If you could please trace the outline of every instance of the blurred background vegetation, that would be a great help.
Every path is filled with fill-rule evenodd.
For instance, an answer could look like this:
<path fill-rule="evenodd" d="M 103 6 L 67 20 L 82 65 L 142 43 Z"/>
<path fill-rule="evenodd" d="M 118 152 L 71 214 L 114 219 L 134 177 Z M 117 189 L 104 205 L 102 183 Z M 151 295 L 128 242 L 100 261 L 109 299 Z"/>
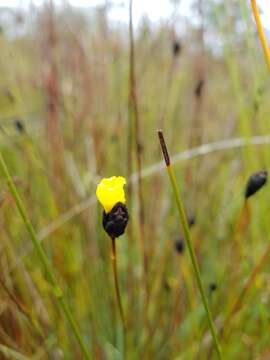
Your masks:
<path fill-rule="evenodd" d="M 111 19 L 110 12 L 124 6 L 129 17 L 128 4 L 114 1 L 82 8 L 70 6 L 67 0 L 56 6 L 51 0 L 39 6 L 0 8 L 0 147 L 28 213 L 60 282 L 66 298 L 93 359 L 215 359 L 210 334 L 180 225 L 173 196 L 162 161 L 156 130 L 162 127 L 171 155 L 176 155 L 175 171 L 190 221 L 192 237 L 202 274 L 203 283 L 220 339 L 224 359 L 268 359 L 270 355 L 269 334 L 270 327 L 269 222 L 269 186 L 264 188 L 244 205 L 244 193 L 247 179 L 253 172 L 270 167 L 270 96 L 269 77 L 258 38 L 249 1 L 188 0 L 168 1 L 169 16 L 154 22 L 144 15 L 131 26 L 128 16 L 124 21 Z M 51 289 L 5 181 L 1 175 L 0 310 L 0 359 L 82 359 L 83 355 L 56 303 Z M 126 320 L 126 348 L 124 353 L 123 331 L 116 305 L 110 257 L 111 243 L 101 225 L 102 209 L 96 204 L 95 189 L 99 178 L 120 175 L 127 177 L 130 221 L 126 234 L 117 240 L 120 287 Z M 182 4 L 189 7 L 189 16 L 183 15 L 181 9 Z M 148 264 L 144 270 L 143 256 Z"/>

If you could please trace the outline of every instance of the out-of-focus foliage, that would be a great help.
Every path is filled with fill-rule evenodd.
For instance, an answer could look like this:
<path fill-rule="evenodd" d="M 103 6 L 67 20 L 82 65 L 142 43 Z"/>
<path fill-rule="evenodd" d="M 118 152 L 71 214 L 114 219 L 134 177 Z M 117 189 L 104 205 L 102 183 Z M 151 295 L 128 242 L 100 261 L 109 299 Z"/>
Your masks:
<path fill-rule="evenodd" d="M 110 259 L 111 244 L 101 225 L 102 210 L 93 197 L 99 177 L 119 175 L 128 177 L 128 187 L 132 183 L 127 169 L 137 172 L 135 141 L 129 137 L 129 129 L 135 127 L 130 107 L 130 54 L 128 24 L 110 20 L 110 7 L 80 9 L 67 6 L 52 8 L 48 5 L 27 11 L 0 9 L 0 111 L 1 149 L 36 230 L 54 267 L 86 344 L 95 359 L 123 359 L 123 334 L 116 306 Z M 262 54 L 251 12 L 245 1 L 194 0 L 190 19 L 181 14 L 181 1 L 172 1 L 175 10 L 168 19 L 153 24 L 145 16 L 135 28 L 135 67 L 143 170 L 162 160 L 155 130 L 162 127 L 172 154 L 207 143 L 226 139 L 270 134 L 269 76 Z M 216 326 L 221 329 L 232 307 L 253 270 L 260 264 L 239 310 L 231 317 L 221 342 L 224 359 L 263 358 L 269 354 L 269 312 L 270 294 L 269 261 L 259 262 L 269 243 L 269 188 L 267 184 L 261 191 L 249 200 L 248 211 L 243 207 L 246 182 L 250 174 L 260 169 L 270 169 L 269 144 L 218 151 L 178 163 L 176 169 L 177 179 L 183 195 L 188 215 L 195 215 L 196 222 L 191 231 L 195 248 Z M 119 277 L 124 310 L 127 321 L 126 359 L 207 359 L 211 346 L 205 315 L 185 247 L 181 253 L 175 251 L 175 242 L 183 237 L 168 180 L 163 171 L 156 171 L 142 179 L 146 251 L 148 259 L 148 277 L 149 297 L 147 303 L 143 291 L 138 194 L 138 183 L 134 181 L 127 203 L 131 219 L 126 234 L 117 240 Z M 51 290 L 5 183 L 1 177 L 0 200 L 1 207 L 0 308 L 0 350 L 6 358 L 14 353 L 42 359 L 81 359 L 80 351 L 53 299 Z M 174 51 L 176 41 L 180 47 L 178 53 Z M 130 148 L 132 155 L 130 164 L 128 156 Z"/>

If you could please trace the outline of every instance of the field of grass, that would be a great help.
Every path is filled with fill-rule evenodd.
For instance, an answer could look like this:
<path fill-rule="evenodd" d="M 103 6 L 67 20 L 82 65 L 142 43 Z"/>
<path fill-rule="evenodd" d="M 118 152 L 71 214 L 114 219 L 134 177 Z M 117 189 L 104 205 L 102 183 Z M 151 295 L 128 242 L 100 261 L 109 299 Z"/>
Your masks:
<path fill-rule="evenodd" d="M 27 12 L 0 10 L 0 153 L 1 182 L 0 187 L 0 359 L 28 360 L 33 359 L 153 359 L 198 360 L 218 358 L 190 256 L 188 242 L 189 238 L 200 270 L 200 279 L 220 346 L 222 359 L 248 359 L 267 360 L 270 356 L 270 200 L 270 189 L 267 183 L 255 194 L 245 199 L 246 186 L 251 175 L 270 168 L 270 98 L 269 72 L 249 1 L 193 0 L 194 21 L 180 16 L 178 0 L 170 19 L 154 24 L 143 18 L 138 26 L 112 23 L 108 18 L 106 6 L 88 13 L 65 6 L 55 8 L 51 2 Z M 102 177 L 123 176 L 127 179 L 126 193 L 129 222 L 124 235 L 116 239 L 117 270 L 123 313 L 121 317 L 116 296 L 112 260 L 112 244 L 102 225 L 102 208 L 95 197 L 96 187 Z M 185 232 L 179 215 L 174 191 L 167 173 L 157 133 L 158 128 L 163 131 L 189 225 Z"/>

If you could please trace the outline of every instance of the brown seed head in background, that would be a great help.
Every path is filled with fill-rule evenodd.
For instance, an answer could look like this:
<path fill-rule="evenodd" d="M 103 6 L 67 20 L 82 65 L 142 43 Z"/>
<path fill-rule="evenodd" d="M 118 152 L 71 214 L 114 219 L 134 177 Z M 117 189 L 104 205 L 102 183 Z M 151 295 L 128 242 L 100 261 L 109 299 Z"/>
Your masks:
<path fill-rule="evenodd" d="M 253 195 L 264 186 L 267 181 L 267 175 L 268 175 L 267 171 L 263 170 L 261 170 L 251 175 L 248 180 L 245 191 L 245 197 L 246 199 Z"/>

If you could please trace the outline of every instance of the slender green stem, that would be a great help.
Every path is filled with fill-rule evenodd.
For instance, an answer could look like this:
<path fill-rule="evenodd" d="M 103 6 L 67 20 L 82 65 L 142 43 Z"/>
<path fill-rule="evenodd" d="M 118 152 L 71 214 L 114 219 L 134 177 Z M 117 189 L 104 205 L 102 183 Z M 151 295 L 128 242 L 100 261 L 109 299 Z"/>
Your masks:
<path fill-rule="evenodd" d="M 112 242 L 112 257 L 111 255 L 113 270 L 114 280 L 116 297 L 120 315 L 124 330 L 125 332 L 125 324 L 124 313 L 122 305 L 120 291 L 118 278 L 117 269 L 117 260 L 116 249 L 115 238 L 113 237 L 111 238 Z"/>
<path fill-rule="evenodd" d="M 173 190 L 177 205 L 180 217 L 181 222 L 183 227 L 185 239 L 187 244 L 192 264 L 202 300 L 206 313 L 210 330 L 211 332 L 215 348 L 219 359 L 221 359 L 221 351 L 217 337 L 215 327 L 210 310 L 208 304 L 207 298 L 203 288 L 200 271 L 192 243 L 191 236 L 185 212 L 181 197 L 180 192 L 178 188 L 176 179 L 173 168 L 171 165 L 169 156 L 163 134 L 159 129 L 158 134 L 167 169 Z"/>
<path fill-rule="evenodd" d="M 126 325 L 124 313 L 121 298 L 119 283 L 118 279 L 117 266 L 117 258 L 116 245 L 115 238 L 111 236 L 112 244 L 112 255 L 111 255 L 113 271 L 115 290 L 117 304 L 119 311 L 121 319 L 123 329 L 124 345 L 124 355 L 126 355 Z"/>
<path fill-rule="evenodd" d="M 40 242 L 39 241 L 36 233 L 24 207 L 23 202 L 18 192 L 10 174 L 4 159 L 0 152 L 0 166 L 5 176 L 7 184 L 12 195 L 14 199 L 18 210 L 27 230 L 32 241 L 34 247 L 43 266 L 46 273 L 48 279 L 53 289 L 53 293 L 69 324 L 77 340 L 86 359 L 90 359 L 90 354 L 87 349 L 83 341 L 80 333 L 76 323 L 63 297 L 62 291 L 58 284 L 51 265 Z"/>

